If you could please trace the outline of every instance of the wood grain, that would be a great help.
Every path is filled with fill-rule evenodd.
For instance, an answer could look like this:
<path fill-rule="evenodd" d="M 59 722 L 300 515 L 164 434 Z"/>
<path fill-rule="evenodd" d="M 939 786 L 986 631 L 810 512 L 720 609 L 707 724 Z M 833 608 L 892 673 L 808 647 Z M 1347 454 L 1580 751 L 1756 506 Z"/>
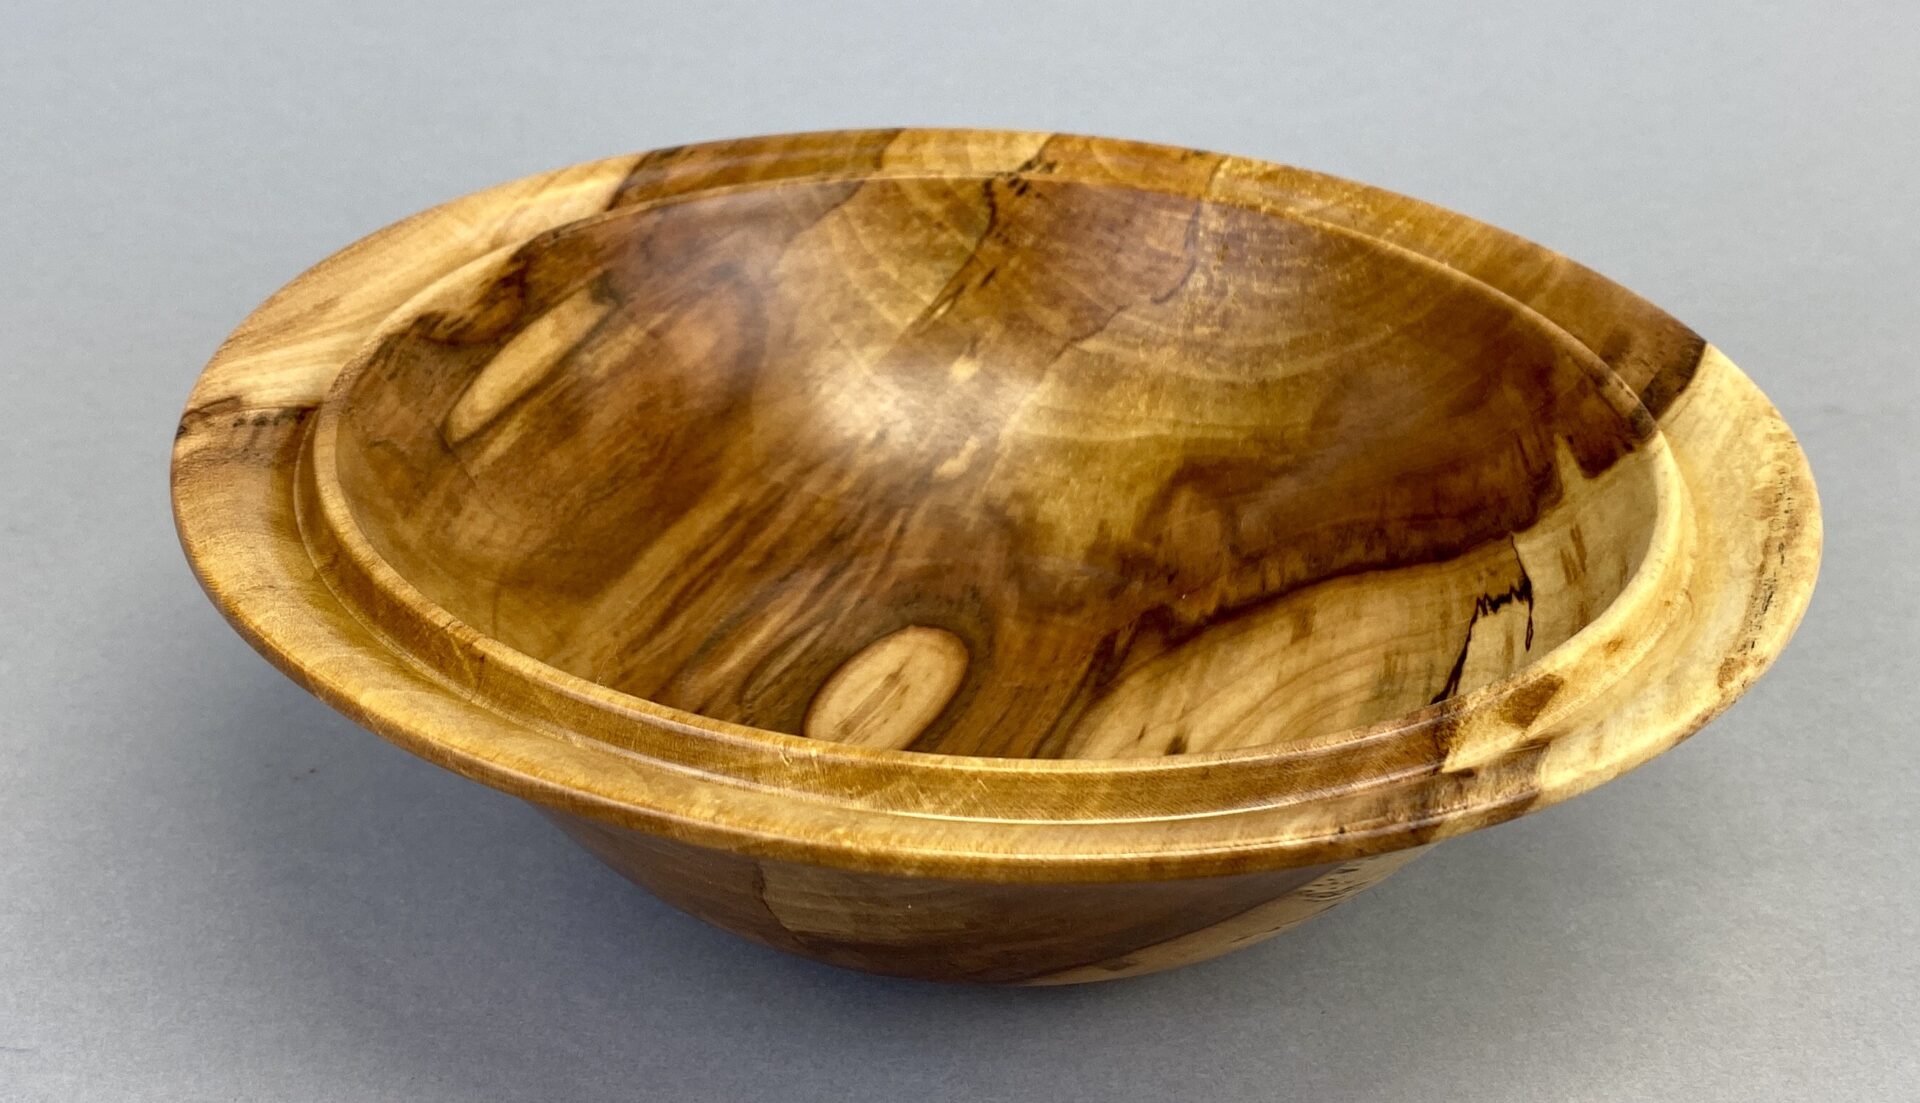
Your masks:
<path fill-rule="evenodd" d="M 1454 214 L 1344 181 L 1231 157 L 1065 135 L 879 130 L 755 139 L 614 159 L 500 187 L 402 222 L 328 260 L 267 302 L 222 348 L 191 397 L 175 451 L 174 498 L 184 546 L 214 601 L 265 654 L 351 716 L 435 761 L 535 801 L 611 864 L 680 906 L 779 947 L 874 971 L 947 979 L 1065 982 L 1125 975 L 1221 953 L 1345 897 L 1426 845 L 1583 791 L 1680 740 L 1738 695 L 1783 647 L 1814 583 L 1820 520 L 1804 459 L 1773 408 L 1720 353 L 1649 304 L 1560 256 Z"/>

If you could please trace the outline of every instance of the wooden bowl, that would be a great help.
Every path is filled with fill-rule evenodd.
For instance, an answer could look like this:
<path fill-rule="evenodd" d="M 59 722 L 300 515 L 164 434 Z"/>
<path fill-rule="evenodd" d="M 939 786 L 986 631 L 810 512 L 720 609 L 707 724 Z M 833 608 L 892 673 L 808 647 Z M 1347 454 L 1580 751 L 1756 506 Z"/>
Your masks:
<path fill-rule="evenodd" d="M 611 159 L 501 186 L 400 222 L 330 258 L 271 298 L 224 345 L 193 391 L 174 452 L 173 494 L 185 550 L 214 601 L 256 648 L 347 715 L 435 762 L 530 800 L 609 864 L 683 909 L 776 947 L 863 970 L 936 979 L 1053 983 L 1125 977 L 1208 957 L 1275 933 L 1371 884 L 1431 843 L 1580 793 L 1668 748 L 1733 701 L 1780 651 L 1805 606 L 1818 568 L 1819 511 L 1803 455 L 1766 398 L 1717 351 L 1645 301 L 1555 254 L 1460 216 L 1356 184 L 1233 157 L 1065 135 L 890 130 L 759 138 Z"/>

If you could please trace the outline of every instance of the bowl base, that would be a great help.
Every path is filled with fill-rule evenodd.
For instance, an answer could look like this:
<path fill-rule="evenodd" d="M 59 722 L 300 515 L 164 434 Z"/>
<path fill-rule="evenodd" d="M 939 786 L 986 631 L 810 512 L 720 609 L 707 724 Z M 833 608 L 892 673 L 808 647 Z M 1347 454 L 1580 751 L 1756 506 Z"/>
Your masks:
<path fill-rule="evenodd" d="M 541 812 L 607 865 L 675 907 L 755 942 L 827 963 L 878 974 L 924 980 L 1027 985 L 1077 984 L 1133 977 L 1202 961 L 1260 942 L 1311 918 L 1377 883 L 1427 848 L 1419 847 L 1327 865 L 1224 877 L 1108 884 L 988 883 L 901 877 L 796 864 L 714 851 L 542 808 Z"/>

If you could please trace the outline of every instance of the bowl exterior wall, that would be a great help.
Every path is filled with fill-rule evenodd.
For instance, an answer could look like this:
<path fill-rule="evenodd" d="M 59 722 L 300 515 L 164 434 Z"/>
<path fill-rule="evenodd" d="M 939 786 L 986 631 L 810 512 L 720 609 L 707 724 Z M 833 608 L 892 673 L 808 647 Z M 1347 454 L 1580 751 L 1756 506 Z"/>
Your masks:
<path fill-rule="evenodd" d="M 970 882 L 855 872 L 720 852 L 544 808 L 540 811 L 602 861 L 673 906 L 753 941 L 819 961 L 878 974 L 926 980 L 1033 985 L 1083 983 L 1141 975 L 1204 960 L 1262 941 L 1327 910 L 1386 877 L 1425 848 L 1417 848 L 1333 864 L 1247 875 L 1146 882 L 1077 884 Z"/>

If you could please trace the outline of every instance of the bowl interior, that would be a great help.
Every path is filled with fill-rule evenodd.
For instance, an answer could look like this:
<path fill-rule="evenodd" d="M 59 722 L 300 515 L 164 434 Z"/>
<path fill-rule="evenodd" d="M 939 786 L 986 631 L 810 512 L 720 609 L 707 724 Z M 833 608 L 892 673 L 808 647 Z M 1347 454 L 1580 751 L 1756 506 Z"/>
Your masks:
<path fill-rule="evenodd" d="M 1244 207 L 1130 188 L 1005 175 L 812 182 L 719 191 L 573 224 L 455 274 L 341 377 L 334 468 L 328 473 L 369 546 L 424 597 L 482 631 L 558 669 L 661 704 L 774 731 L 894 749 L 1020 757 L 1118 757 L 1216 750 L 1296 740 L 1392 718 L 1515 672 L 1589 623 L 1618 595 L 1646 552 L 1657 504 L 1644 420 L 1584 348 L 1481 285 L 1365 238 Z"/>

